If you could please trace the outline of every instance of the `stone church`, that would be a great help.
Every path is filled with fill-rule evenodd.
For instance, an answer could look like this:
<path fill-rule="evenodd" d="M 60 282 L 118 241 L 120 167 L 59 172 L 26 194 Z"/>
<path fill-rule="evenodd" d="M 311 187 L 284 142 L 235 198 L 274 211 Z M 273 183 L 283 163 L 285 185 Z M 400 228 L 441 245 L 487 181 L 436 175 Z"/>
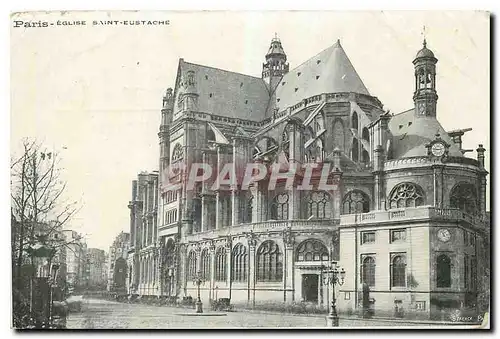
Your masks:
<path fill-rule="evenodd" d="M 159 172 L 141 173 L 134 183 L 131 203 L 131 245 L 128 262 L 128 289 L 130 294 L 157 296 L 197 297 L 197 287 L 193 280 L 201 278 L 201 299 L 207 304 L 210 299 L 229 298 L 232 304 L 257 305 L 263 303 L 307 303 L 328 309 L 332 296 L 332 286 L 325 281 L 323 270 L 333 265 L 345 271 L 345 281 L 334 288 L 339 311 L 354 312 L 367 300 L 374 313 L 414 313 L 426 318 L 447 308 L 477 307 L 478 294 L 485 292 L 479 278 L 488 270 L 489 223 L 486 211 L 486 177 L 483 145 L 478 146 L 474 158 L 465 156 L 472 151 L 463 147 L 461 138 L 469 129 L 446 131 L 438 121 L 437 58 L 424 42 L 413 61 L 415 89 L 413 93 L 414 107 L 397 114 L 384 111 L 382 102 L 368 91 L 339 41 L 293 69 L 288 63 L 284 47 L 278 38 L 273 38 L 265 58 L 260 78 L 179 60 L 174 89 L 167 89 L 161 110 Z M 214 177 L 188 185 L 187 167 L 182 167 L 173 174 L 180 184 L 171 189 L 165 174 L 173 165 L 206 164 L 215 169 L 229 163 L 236 172 L 248 164 L 262 164 L 268 168 L 276 164 L 314 164 L 327 170 L 328 189 L 318 189 L 322 173 L 312 172 L 309 191 L 297 187 L 305 172 L 294 172 L 290 186 L 280 179 L 271 190 L 269 174 L 243 188 L 240 182 L 213 187 Z"/>

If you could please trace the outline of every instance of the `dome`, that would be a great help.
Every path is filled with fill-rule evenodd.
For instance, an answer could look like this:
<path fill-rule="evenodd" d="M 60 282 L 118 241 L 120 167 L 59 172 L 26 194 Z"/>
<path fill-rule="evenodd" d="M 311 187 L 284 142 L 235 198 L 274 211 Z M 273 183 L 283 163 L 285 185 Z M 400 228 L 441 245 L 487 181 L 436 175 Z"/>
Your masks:
<path fill-rule="evenodd" d="M 419 51 L 418 52 L 416 56 L 416 60 L 418 58 L 435 58 L 434 54 L 431 50 L 426 47 L 426 41 L 424 40 L 423 44 L 423 48 Z"/>
<path fill-rule="evenodd" d="M 286 59 L 286 55 L 283 48 L 280 40 L 279 40 L 276 35 L 275 38 L 272 39 L 269 49 L 266 55 L 266 59 L 267 58 L 274 56 L 277 56 L 284 57 L 285 61 Z"/>

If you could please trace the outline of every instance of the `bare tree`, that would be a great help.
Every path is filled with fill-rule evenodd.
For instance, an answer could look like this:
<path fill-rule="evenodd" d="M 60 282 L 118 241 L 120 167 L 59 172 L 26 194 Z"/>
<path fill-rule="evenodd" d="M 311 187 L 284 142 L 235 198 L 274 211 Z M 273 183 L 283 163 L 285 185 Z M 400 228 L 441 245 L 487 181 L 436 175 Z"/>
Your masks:
<path fill-rule="evenodd" d="M 60 231 L 79 210 L 77 201 L 70 202 L 64 199 L 66 184 L 61 178 L 61 169 L 59 165 L 60 158 L 56 152 L 46 150 L 37 140 L 25 139 L 23 143 L 23 149 L 22 154 L 11 162 L 11 195 L 12 205 L 11 209 L 12 219 L 16 221 L 12 227 L 13 237 L 12 251 L 13 259 L 13 274 L 16 279 L 20 278 L 22 265 L 25 261 L 26 247 L 36 241 L 35 236 L 41 236 L 47 239 L 55 232 Z"/>

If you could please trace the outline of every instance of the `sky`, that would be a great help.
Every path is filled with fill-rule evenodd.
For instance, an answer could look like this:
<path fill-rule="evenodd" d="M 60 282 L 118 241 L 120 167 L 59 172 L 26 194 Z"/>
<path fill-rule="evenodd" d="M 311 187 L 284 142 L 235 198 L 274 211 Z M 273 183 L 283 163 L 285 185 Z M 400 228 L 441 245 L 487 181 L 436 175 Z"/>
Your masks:
<path fill-rule="evenodd" d="M 489 170 L 490 128 L 490 42 L 489 15 L 483 12 L 322 12 L 80 12 L 23 14 L 11 20 L 54 22 L 54 26 L 43 28 L 11 28 L 11 153 L 17 154 L 22 137 L 38 138 L 48 149 L 59 153 L 67 185 L 66 198 L 81 201 L 82 209 L 67 227 L 85 234 L 89 246 L 107 250 L 118 232 L 129 231 L 129 211 L 127 205 L 131 197 L 131 182 L 139 172 L 157 170 L 159 161 L 158 134 L 162 96 L 167 87 L 174 87 L 178 59 L 260 77 L 262 64 L 270 42 L 276 33 L 281 41 L 292 69 L 339 40 L 371 95 L 378 97 L 386 108 L 395 114 L 413 107 L 414 75 L 412 60 L 422 45 L 424 27 L 428 46 L 439 60 L 437 65 L 438 119 L 446 130 L 472 127 L 463 139 L 464 147 L 474 149 L 481 143 L 486 149 L 486 169 Z M 92 26 L 92 20 L 169 20 L 169 25 L 147 26 Z M 57 20 L 86 21 L 86 26 L 57 26 Z"/>

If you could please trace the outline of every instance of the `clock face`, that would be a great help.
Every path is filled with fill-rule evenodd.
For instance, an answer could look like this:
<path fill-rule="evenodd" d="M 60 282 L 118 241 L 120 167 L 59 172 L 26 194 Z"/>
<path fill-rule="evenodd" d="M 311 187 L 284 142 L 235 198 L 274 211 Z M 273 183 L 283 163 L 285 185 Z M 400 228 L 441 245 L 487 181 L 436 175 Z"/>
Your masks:
<path fill-rule="evenodd" d="M 431 148 L 431 153 L 435 156 L 442 156 L 445 152 L 445 147 L 443 143 L 439 142 L 433 144 Z"/>
<path fill-rule="evenodd" d="M 445 229 L 439 229 L 437 235 L 439 240 L 443 242 L 448 242 L 450 240 L 451 236 L 451 234 L 449 230 Z"/>

